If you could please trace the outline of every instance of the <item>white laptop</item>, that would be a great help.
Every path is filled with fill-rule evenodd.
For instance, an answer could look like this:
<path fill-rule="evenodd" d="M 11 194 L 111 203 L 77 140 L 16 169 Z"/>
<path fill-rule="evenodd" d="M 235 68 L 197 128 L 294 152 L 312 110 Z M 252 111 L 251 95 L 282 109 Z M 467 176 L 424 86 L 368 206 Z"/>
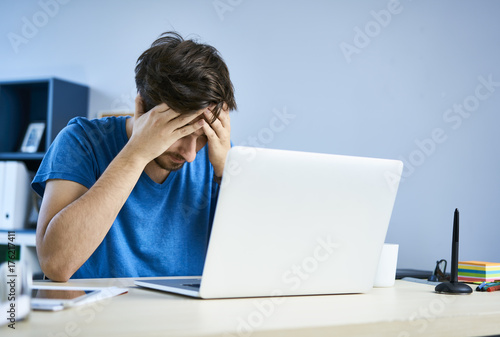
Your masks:
<path fill-rule="evenodd" d="M 206 299 L 220 298 L 330 294 L 363 293 L 372 289 L 382 247 L 385 239 L 403 167 L 402 161 L 257 148 L 235 146 L 230 150 L 226 162 L 202 277 L 138 280 L 134 283 L 139 286 Z"/>

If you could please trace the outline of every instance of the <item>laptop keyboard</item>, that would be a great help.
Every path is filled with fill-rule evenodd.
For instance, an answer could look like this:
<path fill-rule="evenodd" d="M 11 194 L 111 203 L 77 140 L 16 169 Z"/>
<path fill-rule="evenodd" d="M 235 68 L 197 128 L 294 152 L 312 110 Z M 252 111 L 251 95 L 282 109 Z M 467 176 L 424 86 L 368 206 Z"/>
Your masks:
<path fill-rule="evenodd" d="M 198 289 L 200 288 L 200 284 L 198 283 L 191 283 L 189 284 L 182 284 L 182 286 L 185 286 L 194 288 Z"/>

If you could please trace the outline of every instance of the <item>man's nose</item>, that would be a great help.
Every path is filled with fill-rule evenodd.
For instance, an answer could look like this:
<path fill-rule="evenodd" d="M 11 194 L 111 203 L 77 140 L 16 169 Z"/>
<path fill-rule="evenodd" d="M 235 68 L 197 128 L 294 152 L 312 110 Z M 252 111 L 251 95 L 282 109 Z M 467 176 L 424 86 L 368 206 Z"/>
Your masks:
<path fill-rule="evenodd" d="M 196 137 L 193 137 L 189 136 L 184 138 L 180 139 L 179 154 L 182 155 L 187 162 L 193 162 L 196 156 Z"/>

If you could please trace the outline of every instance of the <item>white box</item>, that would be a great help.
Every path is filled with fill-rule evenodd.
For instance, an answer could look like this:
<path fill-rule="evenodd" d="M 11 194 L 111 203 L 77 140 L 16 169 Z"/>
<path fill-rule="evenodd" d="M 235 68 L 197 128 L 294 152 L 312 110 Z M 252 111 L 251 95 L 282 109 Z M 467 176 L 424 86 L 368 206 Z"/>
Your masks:
<path fill-rule="evenodd" d="M 25 227 L 31 203 L 31 197 L 30 178 L 26 167 L 23 162 L 9 161 L 0 162 L 0 229 L 9 230 L 21 229 Z"/>

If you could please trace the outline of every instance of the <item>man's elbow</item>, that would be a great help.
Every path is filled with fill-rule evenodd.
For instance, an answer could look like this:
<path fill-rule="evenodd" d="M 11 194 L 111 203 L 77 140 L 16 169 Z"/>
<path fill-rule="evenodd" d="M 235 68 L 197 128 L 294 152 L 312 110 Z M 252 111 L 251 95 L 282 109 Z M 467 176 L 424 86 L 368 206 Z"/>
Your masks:
<path fill-rule="evenodd" d="M 48 267 L 41 267 L 43 272 L 46 277 L 52 281 L 59 282 L 66 282 L 71 278 L 72 274 L 72 273 L 60 269 L 56 269 Z"/>
<path fill-rule="evenodd" d="M 40 266 L 44 275 L 52 281 L 59 282 L 67 282 L 71 277 L 74 273 L 74 271 L 70 269 L 67 265 L 62 265 L 55 263 L 49 259 L 45 259 L 39 258 Z"/>

